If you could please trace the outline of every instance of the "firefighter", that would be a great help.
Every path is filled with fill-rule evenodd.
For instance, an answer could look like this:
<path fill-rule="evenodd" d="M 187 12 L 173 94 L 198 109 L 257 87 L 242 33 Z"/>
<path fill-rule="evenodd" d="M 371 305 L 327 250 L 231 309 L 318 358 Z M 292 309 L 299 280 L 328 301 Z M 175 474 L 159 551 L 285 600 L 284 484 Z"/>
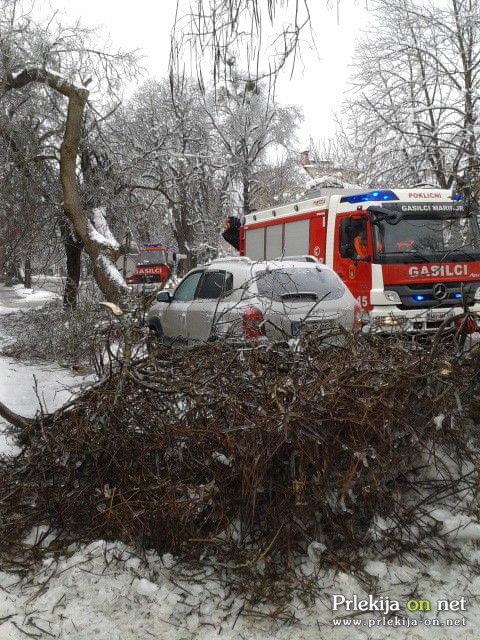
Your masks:
<path fill-rule="evenodd" d="M 241 222 L 239 218 L 235 216 L 229 216 L 226 221 L 225 228 L 222 234 L 223 238 L 236 249 L 239 250 L 240 246 L 240 232 Z"/>
<path fill-rule="evenodd" d="M 357 259 L 365 259 L 368 255 L 367 238 L 365 229 L 361 229 L 358 235 L 354 239 L 353 243 L 356 254 Z"/>

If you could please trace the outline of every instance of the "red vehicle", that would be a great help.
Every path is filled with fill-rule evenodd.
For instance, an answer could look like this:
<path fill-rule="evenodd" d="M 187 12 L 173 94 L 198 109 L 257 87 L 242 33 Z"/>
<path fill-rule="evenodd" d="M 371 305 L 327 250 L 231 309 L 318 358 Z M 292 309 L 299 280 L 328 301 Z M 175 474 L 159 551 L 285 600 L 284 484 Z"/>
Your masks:
<path fill-rule="evenodd" d="M 448 190 L 426 189 L 379 190 L 363 191 L 358 189 L 338 191 L 325 189 L 309 199 L 247 215 L 243 224 L 230 220 L 224 236 L 241 254 L 257 260 L 270 259 L 286 256 L 311 255 L 333 268 L 349 288 L 363 309 L 364 323 L 379 330 L 401 330 L 412 334 L 433 332 L 451 317 L 453 323 L 460 320 L 466 306 L 472 317 L 480 317 L 480 232 L 477 217 Z M 361 256 L 358 251 L 360 237 L 365 244 Z"/>
<path fill-rule="evenodd" d="M 159 284 L 169 276 L 170 270 L 168 263 L 168 248 L 160 244 L 145 244 L 139 246 L 139 254 L 133 255 L 129 255 L 128 257 L 135 260 L 135 270 L 132 275 L 127 275 L 125 279 L 128 285 L 152 285 Z"/>

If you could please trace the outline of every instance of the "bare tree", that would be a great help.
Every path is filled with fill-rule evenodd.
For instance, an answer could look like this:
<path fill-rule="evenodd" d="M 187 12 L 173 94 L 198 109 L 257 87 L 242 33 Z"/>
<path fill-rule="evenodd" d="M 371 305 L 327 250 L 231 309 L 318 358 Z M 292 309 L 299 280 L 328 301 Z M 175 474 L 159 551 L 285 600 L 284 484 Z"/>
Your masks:
<path fill-rule="evenodd" d="M 172 77 L 165 81 L 148 80 L 117 113 L 111 138 L 111 148 L 123 189 L 137 205 L 137 209 L 128 223 L 135 235 L 144 241 L 153 234 L 157 234 L 156 239 L 175 247 L 179 252 L 188 256 L 187 267 L 196 264 L 197 259 L 207 259 L 217 248 L 221 215 L 221 188 L 224 173 L 221 166 L 225 163 L 214 146 L 214 138 L 204 110 L 202 94 L 194 82 Z"/>
<path fill-rule="evenodd" d="M 224 190 L 236 194 L 236 199 L 230 205 L 230 215 L 234 212 L 242 214 L 263 204 L 272 192 L 258 181 L 269 173 L 274 163 L 267 156 L 267 149 L 291 142 L 300 118 L 299 111 L 292 108 L 280 108 L 275 103 L 275 83 L 279 74 L 286 71 L 293 72 L 301 51 L 302 40 L 309 41 L 309 47 L 315 47 L 315 37 L 311 29 L 311 19 L 308 0 L 215 0 L 196 0 L 187 5 L 181 0 L 177 0 L 177 18 L 172 34 L 171 67 L 175 75 L 187 74 L 196 75 L 200 87 L 205 94 L 212 125 L 230 165 L 226 173 Z M 340 4 L 339 0 L 332 2 L 326 0 L 325 5 L 327 9 Z"/>
<path fill-rule="evenodd" d="M 293 200 L 305 191 L 308 185 L 308 176 L 299 162 L 298 151 L 292 151 L 278 158 L 272 159 L 267 158 L 255 169 L 252 201 L 256 210 L 261 210 Z"/>
<path fill-rule="evenodd" d="M 116 163 L 115 171 L 120 178 L 123 191 L 128 193 L 138 207 L 127 223 L 134 235 L 144 241 L 156 233 L 156 238 L 188 256 L 187 267 L 216 255 L 226 216 L 240 215 L 276 196 L 275 184 L 284 192 L 288 188 L 278 180 L 272 180 L 276 167 L 283 162 L 289 143 L 293 140 L 300 115 L 297 109 L 274 106 L 265 96 L 257 85 L 246 88 L 243 82 L 233 83 L 217 92 L 203 93 L 195 81 L 171 77 L 164 82 L 148 80 L 117 113 L 111 135 L 111 154 Z M 267 153 L 274 149 L 283 151 L 282 160 L 273 160 Z"/>
<path fill-rule="evenodd" d="M 0 101 L 0 187 L 2 195 L 2 204 L 0 210 L 0 225 L 2 236 L 2 242 L 0 250 L 0 264 L 1 268 L 21 276 L 23 272 L 28 277 L 28 269 L 24 269 L 33 255 L 41 251 L 42 244 L 46 245 L 52 226 L 50 222 L 50 205 L 53 200 L 59 201 L 58 193 L 60 189 L 57 178 L 55 182 L 52 174 L 48 148 L 51 131 L 51 126 L 45 127 L 46 117 L 38 111 L 39 97 L 23 96 L 19 91 L 13 100 Z M 25 286 L 31 286 L 26 277 Z"/>
<path fill-rule="evenodd" d="M 60 178 L 63 196 L 63 210 L 74 234 L 65 234 L 76 241 L 65 246 L 69 248 L 81 243 L 92 261 L 97 282 L 107 299 L 120 304 L 127 290 L 114 265 L 115 240 L 103 235 L 84 209 L 79 195 L 77 165 L 78 150 L 86 106 L 90 95 L 87 87 L 96 77 L 98 88 L 103 84 L 114 90 L 124 76 L 129 74 L 135 67 L 135 55 L 121 53 L 112 53 L 95 47 L 95 33 L 76 24 L 69 28 L 59 23 L 54 15 L 45 23 L 35 21 L 31 10 L 24 9 L 21 0 L 6 0 L 0 13 L 0 44 L 2 80 L 0 90 L 0 100 L 6 100 L 11 92 L 26 92 L 29 87 L 41 87 L 57 96 L 66 99 L 66 110 L 59 154 Z"/>
<path fill-rule="evenodd" d="M 185 59 L 191 58 L 199 80 L 203 84 L 203 75 L 207 64 L 208 74 L 212 68 L 214 86 L 228 79 L 228 66 L 233 62 L 246 70 L 245 81 L 269 78 L 273 82 L 290 60 L 294 66 L 302 35 L 310 26 L 310 14 L 307 0 L 267 0 L 263 2 L 256 0 L 194 0 L 186 11 L 182 0 L 177 0 L 177 18 L 172 35 L 171 64 L 176 73 L 182 73 L 185 68 Z"/>
<path fill-rule="evenodd" d="M 266 82 L 262 83 L 251 80 L 245 81 L 232 63 L 229 72 L 229 81 L 215 92 L 213 90 L 206 98 L 206 109 L 213 130 L 218 141 L 220 152 L 225 159 L 226 182 L 225 186 L 235 199 L 231 204 L 241 216 L 260 206 L 257 196 L 261 191 L 265 192 L 266 185 L 261 182 L 262 171 L 268 167 L 277 164 L 268 157 L 269 152 L 286 155 L 291 149 L 296 140 L 296 132 L 302 117 L 300 109 L 292 106 L 281 106 L 276 104 Z"/>
<path fill-rule="evenodd" d="M 356 69 L 354 92 L 345 105 L 344 111 L 356 161 L 363 171 L 367 182 L 378 184 L 415 185 L 431 184 L 448 189 L 455 181 L 478 182 L 479 171 L 478 148 L 478 87 L 480 76 L 480 7 L 476 0 L 448 0 L 442 7 L 433 2 L 421 3 L 416 0 L 372 0 L 375 29 L 369 30 L 357 48 L 355 63 Z"/>

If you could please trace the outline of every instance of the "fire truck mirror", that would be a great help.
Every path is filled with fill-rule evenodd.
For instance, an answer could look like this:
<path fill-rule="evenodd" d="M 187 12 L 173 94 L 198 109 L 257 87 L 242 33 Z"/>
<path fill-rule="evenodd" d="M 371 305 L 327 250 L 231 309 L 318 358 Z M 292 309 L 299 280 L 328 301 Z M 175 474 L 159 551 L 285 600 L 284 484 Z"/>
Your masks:
<path fill-rule="evenodd" d="M 348 244 L 341 244 L 340 247 L 340 254 L 342 258 L 348 258 L 353 259 L 354 255 L 353 248 Z"/>
<path fill-rule="evenodd" d="M 173 253 L 173 261 L 175 262 L 179 262 L 187 259 L 187 254 Z"/>

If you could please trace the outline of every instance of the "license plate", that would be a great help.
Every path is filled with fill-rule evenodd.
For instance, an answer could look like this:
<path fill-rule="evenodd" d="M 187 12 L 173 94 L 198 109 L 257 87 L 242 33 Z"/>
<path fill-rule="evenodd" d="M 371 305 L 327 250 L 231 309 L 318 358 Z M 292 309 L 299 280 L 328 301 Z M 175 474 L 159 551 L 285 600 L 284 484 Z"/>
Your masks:
<path fill-rule="evenodd" d="M 316 322 L 296 323 L 291 323 L 291 328 L 292 336 L 298 336 L 300 333 L 303 334 L 312 332 L 316 330 L 327 330 L 331 329 L 335 326 L 335 322 Z"/>

